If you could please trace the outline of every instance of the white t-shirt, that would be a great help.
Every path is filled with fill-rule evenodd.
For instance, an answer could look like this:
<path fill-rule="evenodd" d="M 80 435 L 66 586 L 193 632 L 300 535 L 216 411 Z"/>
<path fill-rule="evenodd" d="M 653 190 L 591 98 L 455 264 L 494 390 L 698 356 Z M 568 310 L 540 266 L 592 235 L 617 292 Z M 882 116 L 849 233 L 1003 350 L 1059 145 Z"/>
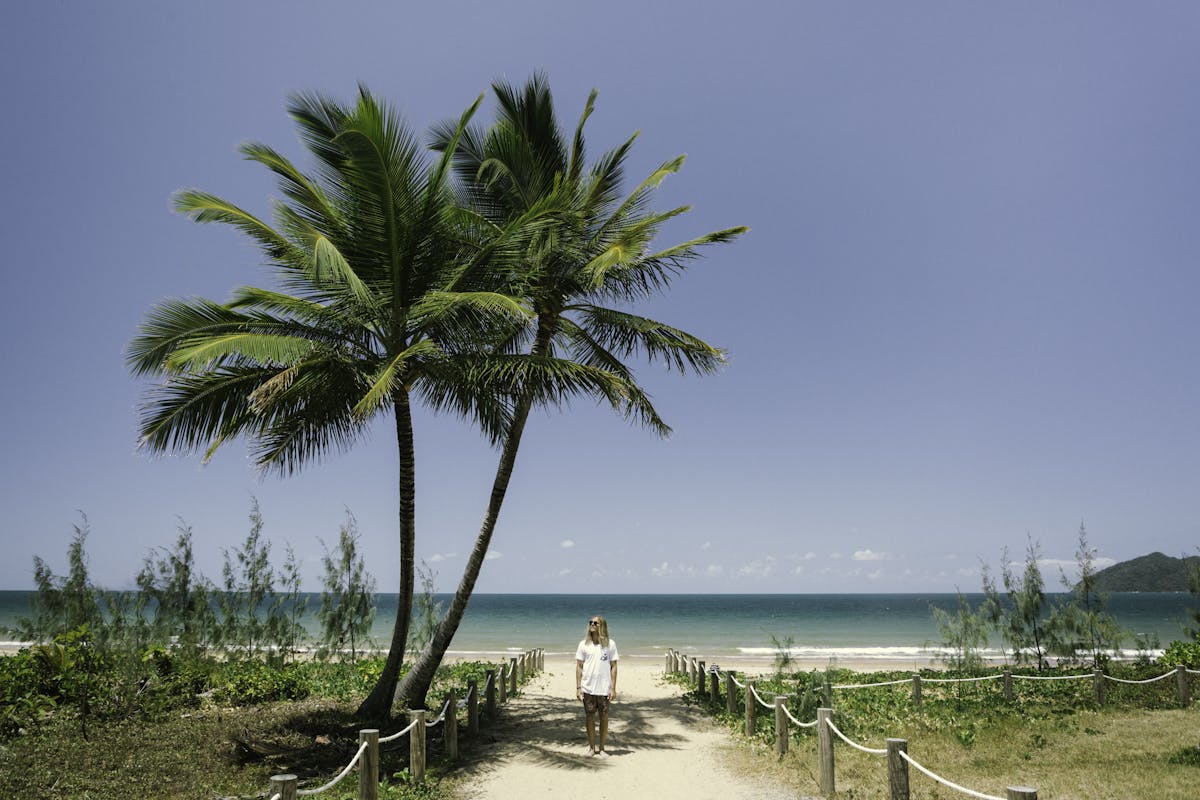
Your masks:
<path fill-rule="evenodd" d="M 576 660 L 583 662 L 581 686 L 583 693 L 607 697 L 611 688 L 611 665 L 619 660 L 617 648 L 614 640 L 610 638 L 607 648 L 597 643 L 591 642 L 590 638 L 584 638 L 577 647 Z"/>

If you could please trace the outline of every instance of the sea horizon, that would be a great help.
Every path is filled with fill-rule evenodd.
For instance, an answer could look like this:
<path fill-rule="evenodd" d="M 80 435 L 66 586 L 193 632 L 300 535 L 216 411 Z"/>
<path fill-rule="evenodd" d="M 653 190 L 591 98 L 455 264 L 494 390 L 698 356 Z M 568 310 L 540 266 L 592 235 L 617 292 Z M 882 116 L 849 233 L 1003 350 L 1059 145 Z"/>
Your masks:
<path fill-rule="evenodd" d="M 811 662 L 897 662 L 928 663 L 942 640 L 930 607 L 957 609 L 958 593 L 846 593 L 611 593 L 476 593 L 449 650 L 450 657 L 481 658 L 542 647 L 548 656 L 570 655 L 585 633 L 587 619 L 594 613 L 605 616 L 623 658 L 661 658 L 668 649 L 719 659 L 771 662 L 784 649 L 795 659 Z M 1192 597 L 1186 592 L 1148 593 L 1110 593 L 1108 609 L 1120 625 L 1138 637 L 1157 638 L 1160 647 L 1183 637 Z M 395 620 L 397 593 L 376 593 L 377 611 L 369 636 L 376 646 L 386 646 Z M 0 632 L 14 626 L 18 617 L 27 615 L 31 591 L 0 590 Z M 311 637 L 319 634 L 320 593 L 303 593 L 308 605 L 302 622 Z M 1001 640 L 994 634 L 983 655 L 1002 658 Z M 1122 642 L 1123 656 L 1133 657 L 1135 643 L 1132 635 Z M 4 634 L 0 645 L 12 648 L 26 644 Z M 452 595 L 439 592 L 433 600 L 445 609 Z M 981 593 L 963 593 L 973 607 L 984 598 Z M 1061 602 L 1068 593 L 1047 593 L 1048 603 Z M 1146 649 L 1152 656 L 1158 647 Z"/>

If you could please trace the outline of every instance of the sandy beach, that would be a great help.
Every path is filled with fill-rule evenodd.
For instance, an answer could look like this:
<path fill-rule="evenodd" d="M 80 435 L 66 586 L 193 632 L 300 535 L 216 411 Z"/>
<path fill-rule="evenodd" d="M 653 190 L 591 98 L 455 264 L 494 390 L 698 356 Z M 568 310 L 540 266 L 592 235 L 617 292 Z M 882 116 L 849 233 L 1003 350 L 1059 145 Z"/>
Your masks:
<path fill-rule="evenodd" d="M 620 663 L 617 698 L 610 710 L 609 758 L 591 757 L 586 741 L 583 713 L 574 693 L 574 661 L 562 658 L 547 659 L 544 672 L 523 688 L 523 694 L 506 705 L 491 735 L 456 781 L 462 800 L 509 799 L 583 794 L 590 798 L 670 797 L 707 798 L 794 798 L 794 794 L 764 778 L 730 769 L 729 758 L 736 743 L 727 730 L 715 727 L 709 718 L 682 700 L 680 688 L 663 680 L 663 665 L 641 660 Z M 732 662 L 725 668 L 738 669 Z"/>

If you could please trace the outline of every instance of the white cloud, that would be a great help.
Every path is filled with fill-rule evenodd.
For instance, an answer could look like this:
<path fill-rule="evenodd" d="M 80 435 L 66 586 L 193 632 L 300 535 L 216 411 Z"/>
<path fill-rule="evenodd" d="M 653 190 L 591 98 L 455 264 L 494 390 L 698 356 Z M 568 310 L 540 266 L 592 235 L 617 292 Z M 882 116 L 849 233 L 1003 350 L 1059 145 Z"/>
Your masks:
<path fill-rule="evenodd" d="M 447 553 L 445 554 L 435 553 L 425 560 L 430 563 L 437 563 L 448 559 L 455 558 L 457 554 L 455 553 Z"/>
<path fill-rule="evenodd" d="M 570 575 L 573 571 L 573 569 L 569 567 L 566 567 L 559 570 L 557 574 L 558 577 L 565 577 Z"/>
<path fill-rule="evenodd" d="M 660 566 L 651 568 L 651 574 L 656 577 L 661 577 L 669 575 L 671 572 L 668 562 L 663 561 Z"/>
<path fill-rule="evenodd" d="M 724 570 L 723 566 L 714 564 L 710 564 L 705 569 L 705 575 L 709 577 L 719 577 L 723 574 Z"/>
<path fill-rule="evenodd" d="M 706 541 L 701 545 L 700 549 L 703 550 L 707 550 L 711 548 L 711 543 L 710 541 Z"/>
<path fill-rule="evenodd" d="M 495 560 L 503 557 L 503 553 L 498 551 L 491 550 L 490 549 L 484 560 Z"/>
<path fill-rule="evenodd" d="M 886 560 L 890 558 L 889 553 L 874 551 L 869 549 L 855 551 L 852 558 L 857 561 L 873 561 Z"/>
<path fill-rule="evenodd" d="M 844 557 L 842 553 L 834 551 L 830 553 L 828 557 L 832 560 L 839 560 Z"/>
<path fill-rule="evenodd" d="M 569 549 L 575 547 L 575 542 L 571 539 L 565 539 L 560 542 L 560 547 L 565 549 Z"/>
<path fill-rule="evenodd" d="M 737 570 L 737 575 L 743 577 L 767 577 L 773 572 L 776 565 L 776 559 L 772 556 L 768 556 L 761 560 L 756 560 L 743 565 Z"/>
<path fill-rule="evenodd" d="M 801 560 L 811 560 L 815 559 L 818 555 L 814 552 L 810 551 L 805 553 L 801 556 Z"/>

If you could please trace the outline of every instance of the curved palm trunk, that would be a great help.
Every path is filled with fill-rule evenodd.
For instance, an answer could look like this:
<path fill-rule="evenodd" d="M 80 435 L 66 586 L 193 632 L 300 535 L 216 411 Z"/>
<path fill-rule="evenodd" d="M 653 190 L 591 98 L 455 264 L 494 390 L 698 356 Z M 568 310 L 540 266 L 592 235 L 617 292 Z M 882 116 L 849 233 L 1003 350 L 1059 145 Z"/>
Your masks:
<path fill-rule="evenodd" d="M 531 398 L 527 396 L 519 401 L 506 436 L 484 519 L 451 604 L 430 639 L 396 689 L 396 701 L 399 706 L 410 708 L 423 708 L 434 676 L 463 618 L 477 579 L 484 563 L 512 475 L 522 435 L 532 404 Z M 548 352 L 553 323 L 542 318 L 532 351 L 532 357 Z"/>
<path fill-rule="evenodd" d="M 389 716 L 405 653 L 411 619 L 415 570 L 415 456 L 411 412 L 407 392 L 402 392 L 395 399 L 395 419 L 399 458 L 400 585 L 396 618 L 387 658 L 380 676 L 375 686 L 356 712 L 358 719 L 383 720 Z"/>

